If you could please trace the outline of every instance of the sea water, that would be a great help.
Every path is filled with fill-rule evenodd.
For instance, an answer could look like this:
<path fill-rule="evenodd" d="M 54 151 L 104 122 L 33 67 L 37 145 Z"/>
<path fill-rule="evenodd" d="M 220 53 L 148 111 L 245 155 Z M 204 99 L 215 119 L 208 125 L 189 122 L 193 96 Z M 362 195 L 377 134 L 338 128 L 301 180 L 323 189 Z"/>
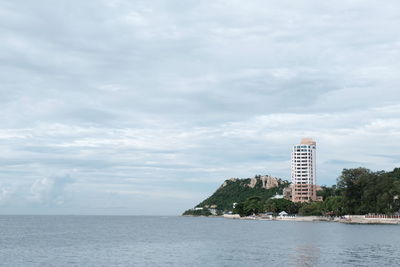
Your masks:
<path fill-rule="evenodd" d="M 400 266 L 400 225 L 355 225 L 327 222 L 307 222 L 240 220 L 217 218 L 173 217 L 156 216 L 152 217 L 132 216 L 0 216 L 0 266 L 155 266 L 379 266 Z"/>

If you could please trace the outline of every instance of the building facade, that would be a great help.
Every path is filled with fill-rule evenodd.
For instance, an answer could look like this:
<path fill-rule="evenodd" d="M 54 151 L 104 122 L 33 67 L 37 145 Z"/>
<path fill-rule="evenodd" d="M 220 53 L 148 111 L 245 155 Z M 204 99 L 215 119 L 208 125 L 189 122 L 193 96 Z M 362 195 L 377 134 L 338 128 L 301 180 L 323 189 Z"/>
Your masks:
<path fill-rule="evenodd" d="M 302 202 L 317 201 L 316 189 L 316 142 L 310 138 L 303 138 L 300 143 L 300 144 L 293 146 L 292 154 L 291 167 L 292 195 L 292 202 Z"/>

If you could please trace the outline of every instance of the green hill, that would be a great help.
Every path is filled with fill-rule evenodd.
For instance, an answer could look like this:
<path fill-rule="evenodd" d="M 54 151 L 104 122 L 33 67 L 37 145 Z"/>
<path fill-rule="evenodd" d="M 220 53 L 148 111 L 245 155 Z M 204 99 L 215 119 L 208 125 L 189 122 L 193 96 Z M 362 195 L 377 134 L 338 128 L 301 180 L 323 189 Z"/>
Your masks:
<path fill-rule="evenodd" d="M 234 212 L 242 216 L 267 212 L 277 213 L 283 210 L 292 214 L 309 215 L 341 216 L 346 214 L 350 215 L 375 214 L 400 215 L 400 168 L 396 168 L 392 171 L 373 171 L 360 167 L 351 169 L 343 169 L 342 174 L 338 177 L 337 184 L 330 187 L 324 186 L 316 193 L 323 198 L 324 201 L 299 203 L 294 203 L 286 199 L 269 199 L 276 194 L 282 194 L 286 195 L 290 190 L 283 190 L 289 186 L 289 182 L 269 176 L 257 176 L 253 178 L 241 179 L 233 178 L 225 181 L 211 196 L 200 203 L 192 209 L 185 211 L 183 215 L 205 216 L 222 214 L 223 212 L 232 211 L 233 207 L 233 203 L 238 203 L 235 207 Z"/>
<path fill-rule="evenodd" d="M 227 180 L 209 197 L 194 207 L 196 209 L 191 209 L 184 212 L 183 215 L 198 215 L 202 213 L 196 208 L 211 208 L 220 211 L 232 211 L 233 207 L 233 203 L 240 203 L 251 197 L 258 197 L 262 200 L 266 200 L 277 194 L 282 194 L 284 188 L 288 186 L 289 182 L 281 179 L 269 176 L 262 176 L 258 175 L 253 178 L 247 178 L 243 179 L 233 178 Z"/>

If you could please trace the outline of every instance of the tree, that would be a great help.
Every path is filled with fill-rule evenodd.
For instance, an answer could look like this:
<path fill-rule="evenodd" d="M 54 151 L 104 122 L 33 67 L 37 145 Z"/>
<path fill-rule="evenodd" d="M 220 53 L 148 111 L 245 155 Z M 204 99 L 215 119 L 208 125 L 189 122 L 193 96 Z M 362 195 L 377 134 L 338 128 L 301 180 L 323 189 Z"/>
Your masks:
<path fill-rule="evenodd" d="M 299 205 L 291 201 L 284 199 L 270 199 L 266 201 L 264 207 L 265 211 L 271 212 L 278 213 L 282 211 L 285 211 L 291 214 L 293 214 L 298 213 Z"/>
<path fill-rule="evenodd" d="M 321 186 L 321 190 L 317 191 L 317 196 L 321 196 L 324 200 L 328 198 L 333 196 L 337 196 L 340 195 L 340 190 L 335 186 L 337 185 L 333 185 L 332 187 L 325 186 Z"/>
<path fill-rule="evenodd" d="M 196 216 L 208 216 L 212 215 L 210 211 L 207 209 L 198 210 L 190 209 L 192 210 L 188 210 L 183 213 L 183 215 L 189 216 L 187 215 Z"/>
<path fill-rule="evenodd" d="M 342 201 L 342 209 L 341 213 L 352 214 L 382 213 L 389 214 L 400 211 L 399 195 L 400 197 L 400 169 L 396 168 L 391 172 L 380 171 L 374 172 L 364 168 L 357 168 L 355 169 L 344 169 L 341 176 L 339 178 L 337 184 L 341 191 Z"/>
<path fill-rule="evenodd" d="M 322 205 L 322 210 L 324 214 L 324 215 L 339 216 L 345 215 L 343 212 L 343 200 L 342 196 L 331 196 L 324 200 L 323 204 Z"/>
<path fill-rule="evenodd" d="M 371 171 L 365 168 L 358 168 L 354 169 L 343 169 L 341 176 L 338 178 L 337 187 L 342 190 L 344 212 L 350 214 L 357 214 L 361 206 L 362 190 L 363 185 L 362 183 L 363 177 L 367 177 L 371 175 Z"/>
<path fill-rule="evenodd" d="M 244 203 L 244 210 L 246 215 L 257 214 L 263 212 L 263 206 L 261 200 L 261 198 L 257 196 L 253 197 L 251 197 L 247 199 Z"/>
<path fill-rule="evenodd" d="M 239 203 L 238 202 L 233 210 L 234 215 L 235 214 L 239 214 L 241 217 L 246 216 L 244 208 L 244 203 L 242 202 Z"/>
<path fill-rule="evenodd" d="M 299 210 L 299 214 L 301 215 L 308 216 L 316 216 L 323 215 L 323 207 L 322 209 L 323 202 L 306 202 L 308 203 L 303 203 Z"/>

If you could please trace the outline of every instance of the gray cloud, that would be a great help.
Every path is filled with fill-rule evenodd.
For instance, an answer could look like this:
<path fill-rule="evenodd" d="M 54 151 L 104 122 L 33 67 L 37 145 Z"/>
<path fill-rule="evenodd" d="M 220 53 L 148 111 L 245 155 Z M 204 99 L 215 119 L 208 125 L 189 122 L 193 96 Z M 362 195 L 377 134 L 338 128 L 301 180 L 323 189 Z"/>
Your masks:
<path fill-rule="evenodd" d="M 84 1 L 0 1 L 0 121 L 0 180 L 0 199 L 4 211 L 23 213 L 29 211 L 26 194 L 36 199 L 34 213 L 56 212 L 44 203 L 62 203 L 60 213 L 178 213 L 212 192 L 225 178 L 267 173 L 289 179 L 290 147 L 304 136 L 314 137 L 318 143 L 318 179 L 321 184 L 332 184 L 343 168 L 361 165 L 374 169 L 390 169 L 398 165 L 400 99 L 398 70 L 400 66 L 399 16 L 400 6 L 396 1 L 353 1 L 349 2 L 279 1 L 177 1 L 173 0 L 137 1 L 112 0 Z M 56 173 L 67 173 L 74 177 L 73 183 L 54 178 Z"/>

